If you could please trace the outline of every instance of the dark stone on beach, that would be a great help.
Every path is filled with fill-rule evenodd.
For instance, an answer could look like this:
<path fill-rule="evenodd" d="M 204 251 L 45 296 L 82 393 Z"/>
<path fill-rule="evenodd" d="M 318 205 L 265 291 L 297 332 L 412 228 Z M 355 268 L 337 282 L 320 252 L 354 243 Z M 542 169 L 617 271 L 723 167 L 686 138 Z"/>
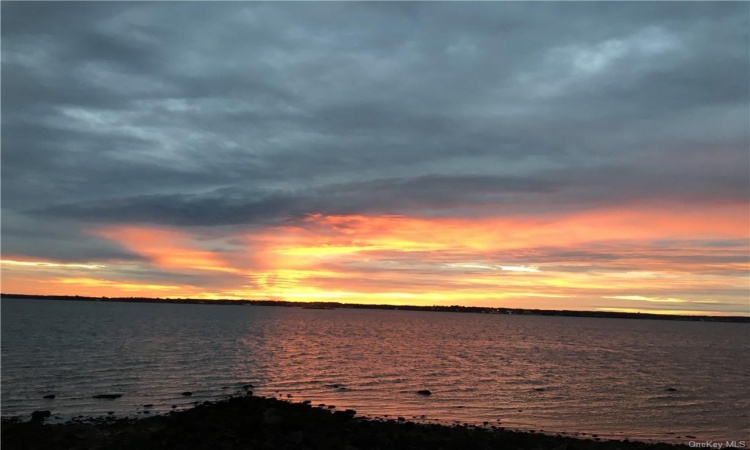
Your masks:
<path fill-rule="evenodd" d="M 401 422 L 405 422 L 407 420 L 403 417 L 399 417 L 401 416 L 397 417 L 397 421 Z"/>
<path fill-rule="evenodd" d="M 153 406 L 153 404 L 144 404 L 143 407 L 146 408 L 152 408 Z"/>
<path fill-rule="evenodd" d="M 46 418 L 51 416 L 51 412 L 48 410 L 37 410 L 39 411 L 34 411 L 31 415 L 31 422 L 43 422 Z"/>
<path fill-rule="evenodd" d="M 334 405 L 328 405 L 327 408 L 330 409 L 334 409 L 337 407 Z"/>
<path fill-rule="evenodd" d="M 247 390 L 250 389 L 254 388 L 254 385 L 249 383 L 244 385 L 243 384 L 242 388 Z"/>
<path fill-rule="evenodd" d="M 192 396 L 192 392 L 188 391 L 184 392 L 180 395 L 187 396 Z"/>
<path fill-rule="evenodd" d="M 666 391 L 669 392 L 675 392 L 678 390 L 675 388 L 669 387 L 671 388 L 667 388 Z"/>
<path fill-rule="evenodd" d="M 276 425 L 280 424 L 283 420 L 280 410 L 276 408 L 271 408 L 264 411 L 262 418 L 262 422 L 266 425 Z"/>
<path fill-rule="evenodd" d="M 426 390 L 421 390 L 417 391 L 417 394 L 425 396 L 430 396 L 432 394 L 430 390 L 428 390 L 424 389 Z"/>
<path fill-rule="evenodd" d="M 47 399 L 55 399 L 56 396 L 53 394 L 48 394 L 50 395 L 46 395 L 42 398 Z"/>
<path fill-rule="evenodd" d="M 99 395 L 94 395 L 93 398 L 98 399 L 108 399 L 113 400 L 122 397 L 122 394 L 97 394 Z"/>
<path fill-rule="evenodd" d="M 108 411 L 107 414 L 110 415 L 114 415 L 115 412 L 113 411 Z"/>
<path fill-rule="evenodd" d="M 333 412 L 333 416 L 344 420 L 348 420 L 352 418 L 356 415 L 356 411 L 349 409 L 348 409 L 344 411 L 335 411 Z"/>
<path fill-rule="evenodd" d="M 282 443 L 284 446 L 284 448 L 299 448 L 304 441 L 307 435 L 305 431 L 299 430 L 282 437 Z"/>
<path fill-rule="evenodd" d="M 538 392 L 545 391 L 545 388 L 541 388 L 541 387 L 539 388 L 534 388 L 534 391 L 540 391 Z"/>

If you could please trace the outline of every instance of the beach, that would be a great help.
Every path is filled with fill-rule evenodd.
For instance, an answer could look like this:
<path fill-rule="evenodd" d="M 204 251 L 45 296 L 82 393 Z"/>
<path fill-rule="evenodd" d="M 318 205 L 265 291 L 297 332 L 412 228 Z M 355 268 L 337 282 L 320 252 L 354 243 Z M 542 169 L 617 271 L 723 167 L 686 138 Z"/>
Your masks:
<path fill-rule="evenodd" d="M 36 420 L 2 419 L 2 448 L 6 450 L 59 449 L 297 449 L 385 450 L 390 449 L 504 449 L 595 450 L 676 449 L 690 446 L 620 440 L 607 441 L 592 437 L 587 439 L 556 435 L 508 430 L 491 425 L 480 427 L 457 425 L 418 424 L 400 417 L 378 420 L 358 417 L 355 410 L 343 411 L 245 394 L 216 402 L 205 402 L 188 410 L 141 418 L 77 418 L 62 424 L 46 424 L 42 414 L 36 414 Z"/>

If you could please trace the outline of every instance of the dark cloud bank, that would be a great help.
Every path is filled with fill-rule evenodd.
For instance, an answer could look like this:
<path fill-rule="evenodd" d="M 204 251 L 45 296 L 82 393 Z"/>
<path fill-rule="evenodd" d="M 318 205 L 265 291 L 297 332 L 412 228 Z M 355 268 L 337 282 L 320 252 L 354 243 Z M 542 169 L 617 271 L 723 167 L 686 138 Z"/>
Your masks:
<path fill-rule="evenodd" d="M 749 3 L 277 3 L 2 2 L 2 181 L 3 235 L 6 253 L 41 254 L 43 250 L 56 257 L 123 258 L 134 257 L 80 232 L 88 224 L 120 222 L 198 226 L 266 224 L 315 212 L 436 215 L 483 214 L 482 205 L 496 203 L 512 214 L 586 209 L 645 201 L 696 205 L 747 202 L 748 158 Z"/>

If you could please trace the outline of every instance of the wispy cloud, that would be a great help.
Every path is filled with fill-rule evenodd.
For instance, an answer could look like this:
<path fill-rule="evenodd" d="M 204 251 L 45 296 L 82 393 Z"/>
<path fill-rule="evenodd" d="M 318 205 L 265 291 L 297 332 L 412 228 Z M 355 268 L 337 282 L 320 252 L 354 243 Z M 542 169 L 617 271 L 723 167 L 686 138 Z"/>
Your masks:
<path fill-rule="evenodd" d="M 42 293 L 138 293 L 167 296 L 309 298 L 375 302 L 483 304 L 572 308 L 629 308 L 636 304 L 669 309 L 682 299 L 702 312 L 747 312 L 748 191 L 750 20 L 746 3 L 250 3 L 7 2 L 2 4 L 3 72 L 3 233 L 3 290 Z"/>

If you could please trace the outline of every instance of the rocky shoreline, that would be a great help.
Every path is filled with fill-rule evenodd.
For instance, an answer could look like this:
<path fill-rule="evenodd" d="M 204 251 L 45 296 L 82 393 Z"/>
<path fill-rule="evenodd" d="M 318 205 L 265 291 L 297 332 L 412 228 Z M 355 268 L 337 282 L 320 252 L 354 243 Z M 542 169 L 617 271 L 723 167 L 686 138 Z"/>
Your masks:
<path fill-rule="evenodd" d="M 418 424 L 399 418 L 392 420 L 360 419 L 353 410 L 339 411 L 269 398 L 246 395 L 215 402 L 205 402 L 191 409 L 163 415 L 134 419 L 109 417 L 72 421 L 62 424 L 47 424 L 45 414 L 39 412 L 32 421 L 23 421 L 17 418 L 2 420 L 1 443 L 4 450 L 27 449 L 90 449 L 145 449 L 257 449 L 332 450 L 419 449 L 595 450 L 633 450 L 637 449 L 670 450 L 690 447 L 683 445 L 629 441 L 604 441 L 508 430 L 494 427 L 451 426 L 432 424 Z"/>

